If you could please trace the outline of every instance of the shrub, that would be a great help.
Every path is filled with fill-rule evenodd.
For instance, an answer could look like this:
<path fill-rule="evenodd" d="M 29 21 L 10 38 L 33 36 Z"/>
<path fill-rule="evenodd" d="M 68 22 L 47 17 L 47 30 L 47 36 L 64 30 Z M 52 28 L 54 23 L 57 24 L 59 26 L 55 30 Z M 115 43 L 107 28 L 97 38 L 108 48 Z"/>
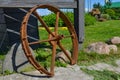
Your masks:
<path fill-rule="evenodd" d="M 103 18 L 107 20 L 111 19 L 109 18 L 111 17 L 107 14 L 101 14 L 101 18 Z"/>
<path fill-rule="evenodd" d="M 49 14 L 45 16 L 43 16 L 43 20 L 45 21 L 47 25 L 52 27 L 55 26 L 55 22 L 56 18 L 55 14 L 51 13 L 52 14 Z"/>
<path fill-rule="evenodd" d="M 111 8 L 115 11 L 116 15 L 115 13 L 116 19 L 120 19 L 120 8 Z"/>
<path fill-rule="evenodd" d="M 74 13 L 72 12 L 65 12 L 65 14 L 71 22 L 73 25 L 74 23 Z"/>
<path fill-rule="evenodd" d="M 96 21 L 95 17 L 94 17 L 89 14 L 85 14 L 85 26 L 94 25 L 94 24 Z"/>
<path fill-rule="evenodd" d="M 43 16 L 43 20 L 45 21 L 48 26 L 54 27 L 55 25 L 56 18 L 56 14 L 52 13 L 50 14 L 49 14 L 45 16 Z M 73 12 L 64 12 L 65 14 L 72 23 L 74 23 L 74 16 Z M 59 27 L 61 27 L 65 26 L 65 23 L 61 20 L 63 19 L 59 19 Z"/>
<path fill-rule="evenodd" d="M 107 14 L 112 18 L 110 19 L 115 19 L 116 18 L 115 15 L 115 11 L 112 9 L 106 9 L 105 12 Z"/>

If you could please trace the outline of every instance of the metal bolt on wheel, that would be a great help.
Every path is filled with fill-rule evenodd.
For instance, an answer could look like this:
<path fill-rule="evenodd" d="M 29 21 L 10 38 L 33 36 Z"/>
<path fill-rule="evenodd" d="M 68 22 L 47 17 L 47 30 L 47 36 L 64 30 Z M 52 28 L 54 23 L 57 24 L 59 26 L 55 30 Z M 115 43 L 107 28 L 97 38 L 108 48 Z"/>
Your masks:
<path fill-rule="evenodd" d="M 70 61 L 71 66 L 72 65 L 76 63 L 77 62 L 78 54 L 78 42 L 76 33 L 74 29 L 74 27 L 68 19 L 64 14 L 63 12 L 62 12 L 57 8 L 53 6 L 49 5 L 38 5 L 34 7 L 29 10 L 29 11 L 24 18 L 22 22 L 21 29 L 21 36 L 22 46 L 26 56 L 27 57 L 29 62 L 41 73 L 44 73 L 50 76 L 54 76 L 54 72 L 55 60 L 56 52 L 57 52 L 56 50 L 58 46 L 60 50 L 61 49 Z M 52 55 L 50 70 L 49 71 L 38 63 L 36 59 L 33 57 L 30 49 L 30 45 L 38 44 L 42 44 L 40 43 L 47 43 L 51 45 L 52 47 L 52 51 L 51 49 Z M 48 39 L 43 40 L 39 40 L 35 42 L 29 42 L 28 38 L 27 27 L 29 19 L 31 15 L 34 15 L 42 25 L 48 33 L 49 34 L 45 36 L 48 36 Z M 36 10 L 40 8 L 40 9 L 42 8 L 46 8 L 52 12 L 56 14 L 55 26 L 53 31 L 50 29 L 49 28 L 45 21 L 42 18 L 37 12 Z M 67 29 L 69 33 L 69 35 L 59 34 L 59 24 L 58 26 L 59 19 L 62 19 L 63 21 L 66 25 Z M 62 44 L 61 41 L 65 39 L 66 39 L 70 38 L 71 40 L 72 47 L 71 52 L 71 56 L 68 55 L 68 52 L 67 52 L 65 47 L 63 46 L 67 44 Z"/>

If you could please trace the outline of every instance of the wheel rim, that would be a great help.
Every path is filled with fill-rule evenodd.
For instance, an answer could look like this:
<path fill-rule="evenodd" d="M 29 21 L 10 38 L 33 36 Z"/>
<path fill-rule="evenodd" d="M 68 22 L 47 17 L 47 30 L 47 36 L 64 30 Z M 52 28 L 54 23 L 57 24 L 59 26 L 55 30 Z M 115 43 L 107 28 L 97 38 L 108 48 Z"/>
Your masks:
<path fill-rule="evenodd" d="M 61 49 L 70 61 L 71 64 L 75 64 L 77 62 L 78 54 L 78 42 L 76 33 L 73 26 L 66 16 L 57 8 L 53 6 L 49 5 L 38 5 L 34 7 L 27 13 L 22 22 L 21 29 L 21 36 L 22 46 L 26 56 L 28 59 L 28 60 L 39 72 L 44 73 L 50 76 L 53 76 L 54 74 L 54 69 L 55 59 L 57 46 Z M 50 71 L 47 70 L 38 63 L 32 55 L 31 51 L 29 46 L 35 44 L 42 43 L 45 42 L 49 42 L 52 47 L 52 57 L 51 62 Z M 29 42 L 27 36 L 28 36 L 27 33 L 27 27 L 28 21 L 30 17 L 31 14 L 34 14 L 37 18 L 39 21 L 43 26 L 45 28 L 49 35 L 49 38 L 45 40 L 41 40 L 34 42 Z M 43 20 L 41 16 L 37 14 L 39 13 L 36 12 L 36 10 L 40 8 L 46 8 L 55 13 L 56 14 L 56 18 L 54 30 L 53 32 L 49 29 L 47 25 Z M 68 36 L 60 35 L 58 32 L 58 26 L 59 18 L 61 18 L 64 22 L 66 25 L 70 35 Z M 69 56 L 68 53 L 61 42 L 62 38 L 63 39 L 69 37 L 70 37 L 72 41 L 72 56 Z"/>

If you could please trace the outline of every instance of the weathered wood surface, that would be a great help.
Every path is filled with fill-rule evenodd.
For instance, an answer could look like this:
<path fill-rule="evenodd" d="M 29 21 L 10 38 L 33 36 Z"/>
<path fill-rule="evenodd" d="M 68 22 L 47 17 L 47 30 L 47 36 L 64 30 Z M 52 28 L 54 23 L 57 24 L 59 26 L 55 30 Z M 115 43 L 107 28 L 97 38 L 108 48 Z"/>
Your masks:
<path fill-rule="evenodd" d="M 29 8 L 27 7 L 32 7 L 38 4 L 49 4 L 57 6 L 61 8 L 76 8 L 77 6 L 76 0 L 0 0 L 0 6 L 1 8 L 6 7 L 10 7 L 8 8 L 13 7 L 11 8 L 16 7 L 14 8 L 20 7 L 18 8 L 22 7 L 26 8 L 25 7 Z"/>

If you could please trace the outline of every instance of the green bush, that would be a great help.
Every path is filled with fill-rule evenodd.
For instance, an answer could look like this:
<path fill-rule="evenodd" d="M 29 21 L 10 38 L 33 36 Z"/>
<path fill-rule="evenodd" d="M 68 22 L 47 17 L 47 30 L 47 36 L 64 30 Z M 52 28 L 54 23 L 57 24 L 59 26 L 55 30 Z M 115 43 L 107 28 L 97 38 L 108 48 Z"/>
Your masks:
<path fill-rule="evenodd" d="M 116 19 L 120 19 L 120 8 L 111 8 L 115 11 L 116 15 L 115 13 Z"/>
<path fill-rule="evenodd" d="M 55 26 L 56 14 L 51 13 L 51 14 L 44 16 L 43 17 L 44 22 L 45 21 L 48 26 L 54 27 Z M 92 16 L 88 14 L 85 14 L 85 24 L 86 26 L 91 25 L 93 25 L 96 21 L 95 17 Z M 74 23 L 74 16 L 73 12 L 64 12 L 64 13 L 72 23 L 73 25 Z M 59 27 L 61 27 L 66 26 L 64 22 L 60 19 L 59 20 Z"/>
<path fill-rule="evenodd" d="M 115 19 L 116 18 L 115 13 L 116 12 L 112 9 L 106 9 L 105 12 L 107 14 L 112 18 L 110 19 Z"/>
<path fill-rule="evenodd" d="M 56 14 L 52 13 L 51 14 L 44 16 L 43 17 L 44 22 L 45 21 L 48 26 L 53 27 L 55 26 L 56 16 Z M 74 16 L 73 12 L 64 12 L 64 13 L 73 24 L 74 22 Z M 65 24 L 62 19 L 59 19 L 59 27 L 61 27 L 65 26 Z"/>
<path fill-rule="evenodd" d="M 101 14 L 101 18 L 103 18 L 107 20 L 111 19 L 109 18 L 111 17 L 107 14 Z"/>
<path fill-rule="evenodd" d="M 65 14 L 71 22 L 73 25 L 74 23 L 74 13 L 72 12 L 65 12 Z"/>
<path fill-rule="evenodd" d="M 95 17 L 94 17 L 89 14 L 85 14 L 85 26 L 94 25 L 94 24 L 96 21 Z"/>
<path fill-rule="evenodd" d="M 55 14 L 51 13 L 52 14 L 49 14 L 45 16 L 43 16 L 43 20 L 45 21 L 47 25 L 52 27 L 55 26 L 55 22 L 56 18 Z"/>

